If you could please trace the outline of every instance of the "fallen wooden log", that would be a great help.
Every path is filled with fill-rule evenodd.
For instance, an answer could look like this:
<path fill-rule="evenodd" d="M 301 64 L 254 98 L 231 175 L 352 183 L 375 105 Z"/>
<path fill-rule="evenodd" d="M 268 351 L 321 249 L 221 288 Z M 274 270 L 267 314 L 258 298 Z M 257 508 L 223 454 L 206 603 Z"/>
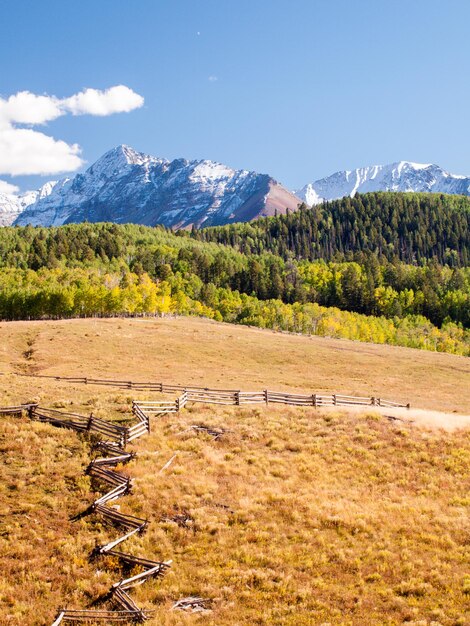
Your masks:
<path fill-rule="evenodd" d="M 204 599 L 199 597 L 192 596 L 190 597 L 182 598 L 175 603 L 172 608 L 174 610 L 181 610 L 195 612 L 206 612 L 210 611 L 210 607 L 212 603 L 212 601 L 208 599 Z"/>
<path fill-rule="evenodd" d="M 174 460 L 177 456 L 177 453 L 175 453 L 164 466 L 160 469 L 159 473 L 161 473 L 168 468 L 172 464 Z"/>
<path fill-rule="evenodd" d="M 52 626 L 57 626 L 64 622 L 105 621 L 106 623 L 113 622 L 145 621 L 150 616 L 153 611 L 147 609 L 143 610 L 103 610 L 83 609 L 79 610 L 69 609 L 64 609 L 59 614 Z"/>
<path fill-rule="evenodd" d="M 203 425 L 193 425 L 189 428 L 198 432 L 202 432 L 212 436 L 214 440 L 218 440 L 221 436 L 227 433 L 232 432 L 226 429 L 221 428 L 217 429 L 213 428 Z"/>

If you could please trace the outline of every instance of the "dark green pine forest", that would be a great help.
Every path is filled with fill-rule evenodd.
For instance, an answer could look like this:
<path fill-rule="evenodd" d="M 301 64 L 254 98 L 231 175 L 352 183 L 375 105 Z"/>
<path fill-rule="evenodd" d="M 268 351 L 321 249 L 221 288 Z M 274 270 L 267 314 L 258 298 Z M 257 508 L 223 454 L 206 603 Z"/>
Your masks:
<path fill-rule="evenodd" d="M 310 208 L 303 204 L 298 211 L 249 223 L 240 223 L 194 231 L 192 236 L 199 240 L 216 242 L 235 247 L 245 253 L 257 254 L 267 251 L 285 258 L 292 256 L 297 259 L 312 260 L 342 260 L 358 252 L 372 253 L 380 259 L 396 263 L 400 261 L 410 264 L 421 264 L 431 259 L 455 268 L 470 265 L 469 231 L 470 203 L 469 197 L 437 194 L 378 192 L 347 197 Z"/>
<path fill-rule="evenodd" d="M 11 227 L 0 229 L 0 320 L 127 315 L 202 315 L 216 320 L 303 333 L 393 344 L 470 355 L 470 198 L 437 194 L 372 193 L 327 203 L 310 209 L 304 206 L 295 212 L 245 223 L 174 233 L 162 227 L 86 223 L 55 227 Z"/>

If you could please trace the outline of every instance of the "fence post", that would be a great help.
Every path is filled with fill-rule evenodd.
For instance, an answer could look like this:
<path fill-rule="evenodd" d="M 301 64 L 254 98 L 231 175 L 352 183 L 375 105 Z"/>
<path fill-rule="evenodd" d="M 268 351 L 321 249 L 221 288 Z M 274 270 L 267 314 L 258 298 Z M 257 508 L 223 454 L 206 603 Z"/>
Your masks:
<path fill-rule="evenodd" d="M 62 622 L 65 616 L 65 612 L 64 611 L 60 611 L 60 612 L 57 617 L 57 618 L 52 625 L 53 626 L 59 626 Z"/>
<path fill-rule="evenodd" d="M 89 431 L 91 428 L 92 427 L 93 415 L 91 412 L 90 414 L 87 425 L 87 430 Z"/>
<path fill-rule="evenodd" d="M 336 394 L 333 394 L 332 397 L 334 406 L 335 405 L 337 404 L 336 398 Z"/>
<path fill-rule="evenodd" d="M 317 394 L 313 394 L 312 397 L 312 403 L 315 408 L 317 406 L 316 395 Z"/>
<path fill-rule="evenodd" d="M 264 399 L 266 404 L 268 404 L 268 390 L 264 390 Z"/>
<path fill-rule="evenodd" d="M 238 392 L 235 392 L 235 403 L 238 407 L 240 404 L 240 391 L 236 391 Z"/>

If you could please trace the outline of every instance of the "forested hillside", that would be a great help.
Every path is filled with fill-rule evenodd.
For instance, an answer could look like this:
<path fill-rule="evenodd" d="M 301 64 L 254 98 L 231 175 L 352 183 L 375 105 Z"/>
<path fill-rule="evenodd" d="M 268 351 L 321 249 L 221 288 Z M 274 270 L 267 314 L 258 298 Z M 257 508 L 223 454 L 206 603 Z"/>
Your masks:
<path fill-rule="evenodd" d="M 179 314 L 202 315 L 220 320 L 277 329 L 447 351 L 462 354 L 470 354 L 470 270 L 464 267 L 443 266 L 434 261 L 421 265 L 390 262 L 372 253 L 358 253 L 354 260 L 312 262 L 266 252 L 261 254 L 243 253 L 230 246 L 196 240 L 186 233 L 174 234 L 162 228 L 109 224 L 82 224 L 53 228 L 5 228 L 0 231 L 0 319 L 53 318 L 98 315 Z"/>
<path fill-rule="evenodd" d="M 286 258 L 291 255 L 298 259 L 343 259 L 356 252 L 372 252 L 382 259 L 417 264 L 430 259 L 453 266 L 464 266 L 470 264 L 470 198 L 465 196 L 429 194 L 377 192 L 349 197 L 319 205 L 309 209 L 304 205 L 296 212 L 246 223 L 240 223 L 194 231 L 192 236 L 199 240 L 217 242 L 233 246 L 246 253 L 259 253 L 268 251 Z"/>

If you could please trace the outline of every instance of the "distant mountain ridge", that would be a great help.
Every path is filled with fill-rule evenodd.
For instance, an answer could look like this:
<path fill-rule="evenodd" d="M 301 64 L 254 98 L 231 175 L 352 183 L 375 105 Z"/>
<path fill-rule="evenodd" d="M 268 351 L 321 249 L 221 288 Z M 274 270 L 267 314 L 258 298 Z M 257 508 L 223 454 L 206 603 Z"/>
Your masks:
<path fill-rule="evenodd" d="M 0 226 L 7 226 L 12 224 L 27 207 L 34 203 L 39 199 L 49 195 L 56 184 L 57 181 L 49 181 L 42 186 L 39 190 L 32 191 L 28 191 L 18 195 L 0 192 Z"/>
<path fill-rule="evenodd" d="M 236 170 L 214 161 L 177 159 L 170 161 L 138 152 L 128 146 L 122 145 L 107 152 L 84 172 L 73 177 L 47 183 L 38 191 L 26 193 L 18 196 L 0 193 L 0 225 L 41 225 L 46 226 L 85 221 L 93 222 L 104 221 L 150 225 L 162 224 L 171 228 L 211 226 L 250 221 L 257 218 L 296 210 L 302 200 L 310 206 L 347 196 L 374 191 L 425 192 L 470 195 L 470 177 L 453 175 L 436 165 L 402 161 L 390 164 L 365 167 L 350 171 L 341 171 L 306 185 L 296 192 L 289 191 L 269 175 L 245 170 Z"/>
<path fill-rule="evenodd" d="M 295 210 L 300 203 L 299 199 L 268 175 L 242 170 L 234 170 L 222 164 L 206 160 L 196 161 L 177 159 L 170 161 L 140 153 L 127 146 L 119 146 L 108 152 L 82 174 L 57 182 L 48 195 L 31 204 L 15 220 L 15 225 L 58 225 L 75 222 L 100 222 L 135 223 L 149 225 L 161 224 L 173 228 L 215 225 L 241 221 L 248 221 L 262 216 L 285 212 L 287 208 Z"/>
<path fill-rule="evenodd" d="M 412 192 L 427 192 L 470 195 L 470 177 L 450 174 L 439 166 L 431 164 L 420 164 L 407 161 L 402 161 L 386 165 L 378 165 L 360 168 L 350 171 L 339 171 L 327 177 L 308 184 L 296 191 L 296 195 L 309 205 L 313 205 L 347 196 L 353 197 L 357 193 L 363 193 L 379 191 Z"/>

